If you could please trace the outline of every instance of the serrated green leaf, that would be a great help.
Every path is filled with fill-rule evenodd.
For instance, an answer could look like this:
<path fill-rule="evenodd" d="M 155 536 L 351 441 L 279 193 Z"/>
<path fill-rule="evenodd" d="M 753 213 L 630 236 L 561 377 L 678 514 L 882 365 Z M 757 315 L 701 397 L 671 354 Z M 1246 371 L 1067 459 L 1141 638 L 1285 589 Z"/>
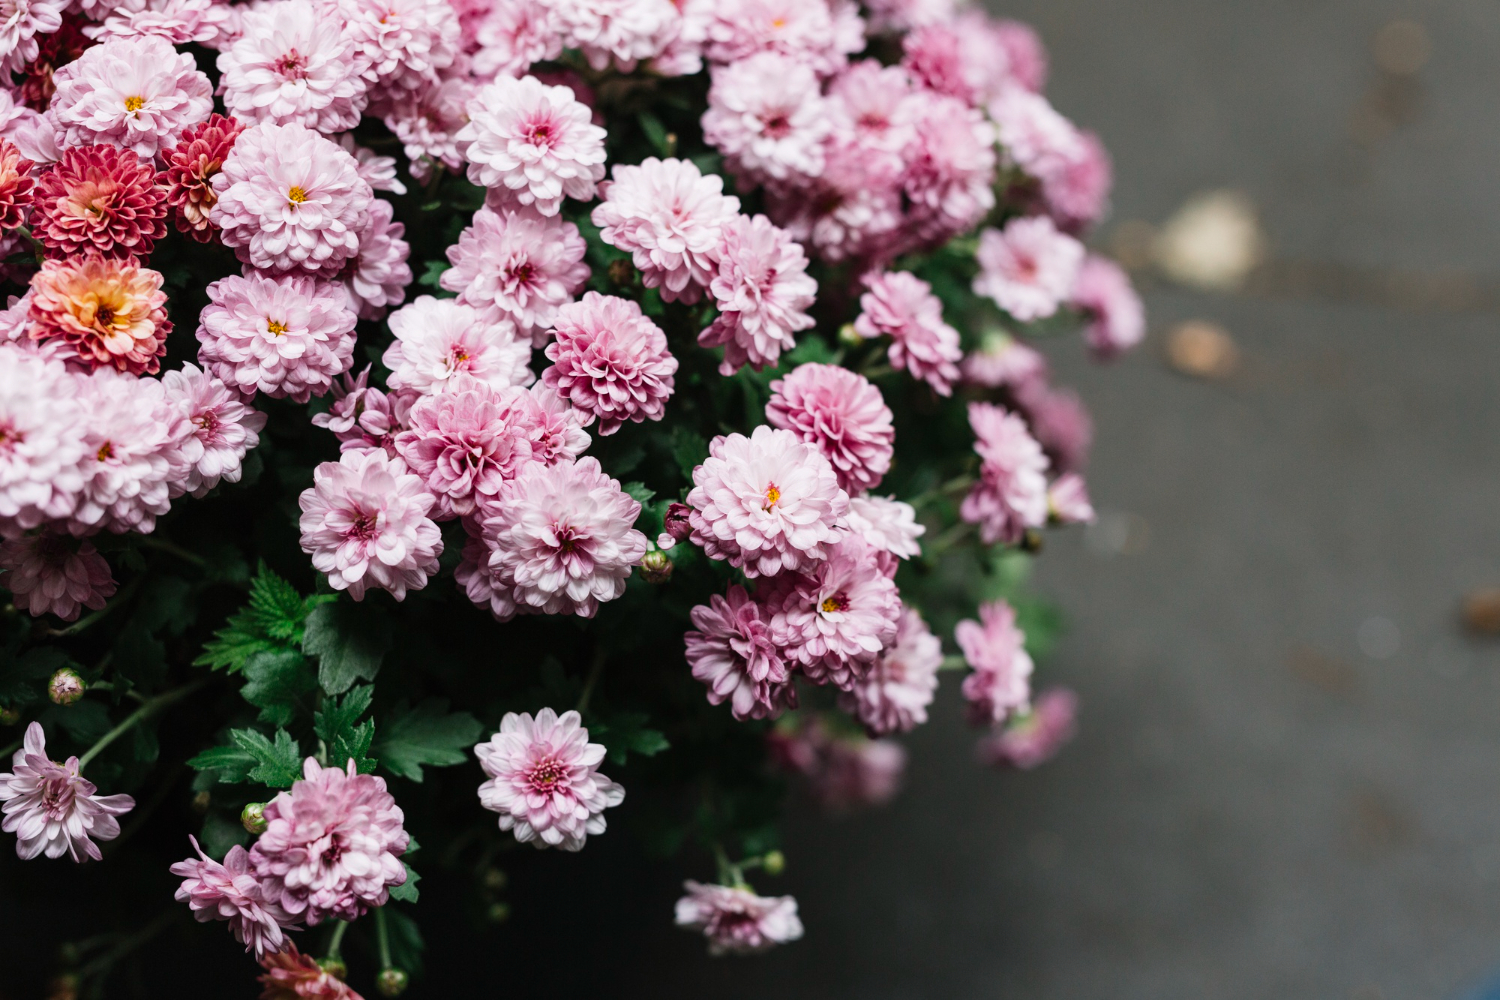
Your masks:
<path fill-rule="evenodd" d="M 388 891 L 391 899 L 405 902 L 416 903 L 419 899 L 420 893 L 416 884 L 422 878 L 410 865 L 403 862 L 406 874 L 406 881 Z"/>
<path fill-rule="evenodd" d="M 255 654 L 246 661 L 242 671 L 246 681 L 241 690 L 241 695 L 251 704 L 261 709 L 260 720 L 276 725 L 286 725 L 292 721 L 302 696 L 310 693 L 318 686 L 308 659 L 295 649 L 277 648 Z"/>
<path fill-rule="evenodd" d="M 590 725 L 590 737 L 606 746 L 610 762 L 623 766 L 631 753 L 649 757 L 669 748 L 670 744 L 660 731 L 647 727 L 648 716 L 638 712 L 622 712 Z"/>
<path fill-rule="evenodd" d="M 443 294 L 440 283 L 442 274 L 450 268 L 451 264 L 445 259 L 430 259 L 425 262 L 424 270 L 417 280 L 418 284 L 433 290 L 439 294 Z"/>
<path fill-rule="evenodd" d="M 267 638 L 295 643 L 301 636 L 304 622 L 308 609 L 302 597 L 291 584 L 273 572 L 262 562 L 252 583 L 247 608 L 255 625 Z"/>
<path fill-rule="evenodd" d="M 358 680 L 372 681 L 392 643 L 391 620 L 374 608 L 347 601 L 340 601 L 315 608 L 307 615 L 302 649 L 308 654 L 319 658 L 318 681 L 323 690 L 331 695 L 344 693 Z"/>
<path fill-rule="evenodd" d="M 649 504 L 655 496 L 655 491 L 647 487 L 644 483 L 635 481 L 623 484 L 622 491 L 642 505 Z"/>
<path fill-rule="evenodd" d="M 231 730 L 230 735 L 234 743 L 257 760 L 257 765 L 248 772 L 248 778 L 272 788 L 288 788 L 302 776 L 303 760 L 299 745 L 284 729 L 277 729 L 274 742 L 256 730 Z"/>
<path fill-rule="evenodd" d="M 706 439 L 701 435 L 684 426 L 679 426 L 673 429 L 671 440 L 671 451 L 673 458 L 686 481 L 691 483 L 694 470 L 708 456 L 708 445 Z"/>
<path fill-rule="evenodd" d="M 221 746 L 211 748 L 200 753 L 187 762 L 189 766 L 201 772 L 213 772 L 219 782 L 229 784 L 240 783 L 249 779 L 250 773 L 258 763 L 258 759 L 239 746 Z"/>
<path fill-rule="evenodd" d="M 256 655 L 301 646 L 307 614 L 315 608 L 336 598 L 330 595 L 318 595 L 304 599 L 292 586 L 261 562 L 251 585 L 248 603 L 228 619 L 224 627 L 215 632 L 215 638 L 205 645 L 204 651 L 194 664 L 239 671 Z"/>
<path fill-rule="evenodd" d="M 327 748 L 327 759 L 331 765 L 343 767 L 352 758 L 359 773 L 372 773 L 377 762 L 368 756 L 375 729 L 374 720 L 367 720 L 361 724 L 357 720 L 369 708 L 374 690 L 367 685 L 353 688 L 344 698 L 329 698 L 315 715 L 315 731 Z"/>
<path fill-rule="evenodd" d="M 416 782 L 423 781 L 423 766 L 453 766 L 467 761 L 467 752 L 480 738 L 484 727 L 468 712 L 449 713 L 446 699 L 428 699 L 412 709 L 399 704 L 390 720 L 382 724 L 381 736 L 373 751 L 387 771 Z"/>

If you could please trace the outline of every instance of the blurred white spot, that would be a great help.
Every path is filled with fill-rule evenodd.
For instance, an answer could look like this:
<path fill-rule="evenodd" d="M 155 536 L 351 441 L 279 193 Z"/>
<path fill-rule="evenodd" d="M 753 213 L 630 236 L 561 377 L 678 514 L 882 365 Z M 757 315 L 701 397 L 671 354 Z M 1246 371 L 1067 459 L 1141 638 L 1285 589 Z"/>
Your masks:
<path fill-rule="evenodd" d="M 1173 280 L 1189 286 L 1211 290 L 1230 291 L 1237 290 L 1263 258 L 1265 245 L 1254 205 L 1245 194 L 1230 190 L 1216 190 L 1193 195 L 1164 225 L 1155 240 L 1154 255 L 1159 266 Z"/>
<path fill-rule="evenodd" d="M 1085 543 L 1089 550 L 1102 557 L 1137 554 L 1145 550 L 1149 542 L 1150 530 L 1148 523 L 1139 515 L 1116 512 L 1099 514 L 1096 520 L 1085 531 Z"/>
<path fill-rule="evenodd" d="M 1426 657 L 1426 666 L 1434 674 L 1444 679 L 1455 680 L 1462 678 L 1469 672 L 1472 662 L 1472 654 L 1466 649 L 1456 643 L 1446 640 L 1440 640 L 1431 646 Z"/>
<path fill-rule="evenodd" d="M 1384 660 L 1395 656 L 1400 647 L 1400 632 L 1397 626 L 1387 618 L 1377 616 L 1366 619 L 1357 629 L 1357 642 L 1362 652 L 1371 659 Z"/>

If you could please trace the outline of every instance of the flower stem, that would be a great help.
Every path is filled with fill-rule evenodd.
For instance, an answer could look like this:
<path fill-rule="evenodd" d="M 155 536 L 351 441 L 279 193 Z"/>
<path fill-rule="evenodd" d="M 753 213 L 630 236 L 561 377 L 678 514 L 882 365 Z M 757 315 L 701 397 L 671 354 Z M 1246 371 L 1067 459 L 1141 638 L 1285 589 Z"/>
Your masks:
<path fill-rule="evenodd" d="M 349 921 L 338 920 L 335 924 L 333 931 L 330 937 L 325 957 L 332 960 L 341 961 L 341 946 L 343 938 L 349 926 Z"/>
<path fill-rule="evenodd" d="M 108 602 L 105 607 L 86 616 L 73 624 L 62 629 L 48 629 L 45 634 L 51 637 L 65 637 L 75 635 L 82 632 L 110 613 L 120 605 L 131 598 L 144 577 L 138 576 L 123 587 L 113 599 Z"/>
<path fill-rule="evenodd" d="M 602 646 L 597 650 L 582 692 L 575 709 L 581 715 L 586 711 L 592 695 L 602 674 L 606 659 L 606 655 Z"/>
<path fill-rule="evenodd" d="M 80 981 L 96 974 L 106 972 L 118 961 L 148 942 L 176 919 L 179 914 L 175 907 L 164 912 L 140 931 L 124 939 L 114 947 L 89 963 L 79 970 Z"/>
<path fill-rule="evenodd" d="M 102 737 L 79 759 L 79 773 L 100 753 L 118 738 L 128 732 L 136 725 L 155 712 L 181 699 L 203 687 L 208 682 L 204 679 L 164 693 L 147 701 L 121 723 Z"/>
<path fill-rule="evenodd" d="M 374 910 L 376 929 L 377 943 L 381 969 L 388 969 L 393 966 L 390 949 L 389 934 L 384 906 Z"/>
<path fill-rule="evenodd" d="M 139 536 L 139 543 L 149 548 L 173 555 L 202 569 L 210 568 L 206 559 L 170 541 L 149 535 Z"/>

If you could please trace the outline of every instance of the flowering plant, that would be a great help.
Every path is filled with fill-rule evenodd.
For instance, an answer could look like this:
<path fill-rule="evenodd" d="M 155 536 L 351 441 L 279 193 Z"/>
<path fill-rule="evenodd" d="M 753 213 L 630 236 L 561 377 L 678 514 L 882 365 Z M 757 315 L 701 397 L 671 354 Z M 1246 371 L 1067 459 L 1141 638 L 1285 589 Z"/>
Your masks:
<path fill-rule="evenodd" d="M 19 858 L 92 859 L 159 890 L 166 912 L 226 925 L 264 969 L 265 997 L 355 997 L 349 977 L 396 996 L 420 968 L 417 869 L 489 871 L 517 844 L 579 852 L 622 814 L 657 846 L 717 865 L 717 883 L 688 882 L 675 917 L 719 952 L 756 952 L 802 935 L 794 899 L 756 895 L 744 873 L 780 871 L 777 822 L 788 773 L 833 809 L 879 802 L 895 792 L 905 754 L 892 737 L 925 722 L 942 669 L 959 670 L 985 762 L 1030 768 L 1069 737 L 1076 702 L 1065 690 L 1032 697 L 1033 655 L 1047 642 L 1049 614 L 1018 587 L 1044 528 L 1092 519 L 1084 478 L 1089 419 L 1026 339 L 1081 325 L 1088 350 L 1106 360 L 1142 338 L 1144 318 L 1125 273 L 1078 241 L 1105 210 L 1111 169 L 1101 146 L 1042 97 L 1047 58 L 1031 29 L 931 0 L 410 0 L 17 0 L 0 43 L 13 86 L 0 90 L 0 228 L 12 298 L 0 318 L 0 583 L 14 604 L 0 620 L 0 717 L 19 733 L 0 797 Z M 73 949 L 63 982 L 91 990 L 160 920 L 93 960 Z M 374 966 L 350 975 L 345 936 Z"/>

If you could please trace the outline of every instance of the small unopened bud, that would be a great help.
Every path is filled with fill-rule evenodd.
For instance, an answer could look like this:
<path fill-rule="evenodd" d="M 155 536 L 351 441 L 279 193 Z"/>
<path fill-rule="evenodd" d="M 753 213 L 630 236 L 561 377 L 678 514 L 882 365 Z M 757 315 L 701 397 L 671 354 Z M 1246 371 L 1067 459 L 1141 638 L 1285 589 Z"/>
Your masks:
<path fill-rule="evenodd" d="M 691 508 L 686 504 L 675 502 L 669 505 L 664 517 L 664 530 L 658 540 L 658 546 L 664 550 L 672 548 L 675 544 L 688 538 L 692 530 L 689 518 Z"/>
<path fill-rule="evenodd" d="M 77 702 L 86 691 L 86 684 L 78 673 L 70 668 L 64 667 L 54 673 L 48 684 L 48 694 L 52 702 L 61 706 L 68 706 Z"/>
<path fill-rule="evenodd" d="M 348 974 L 347 964 L 340 958 L 332 957 L 317 959 L 318 966 L 325 972 L 341 981 L 346 979 Z"/>
<path fill-rule="evenodd" d="M 633 283 L 636 276 L 636 271 L 631 260 L 626 258 L 621 258 L 610 262 L 607 269 L 608 277 L 613 284 L 620 287 L 625 287 Z"/>
<path fill-rule="evenodd" d="M 786 861 L 783 852 L 777 850 L 766 853 L 763 858 L 762 865 L 763 869 L 768 875 L 775 876 L 782 874 L 785 869 Z"/>
<path fill-rule="evenodd" d="M 253 802 L 248 804 L 243 808 L 240 818 L 243 827 L 253 835 L 259 835 L 267 830 L 268 824 L 263 814 L 265 803 Z"/>
<path fill-rule="evenodd" d="M 672 576 L 673 564 L 667 554 L 656 548 L 644 554 L 639 564 L 643 579 L 652 584 L 666 584 Z"/>
<path fill-rule="evenodd" d="M 382 970 L 377 977 L 377 987 L 380 994 L 385 997 L 396 997 L 404 993 L 409 984 L 409 976 L 404 970 L 392 967 Z"/>
<path fill-rule="evenodd" d="M 509 904 L 505 902 L 501 901 L 493 903 L 489 907 L 487 913 L 489 920 L 496 923 L 500 923 L 505 922 L 509 918 L 511 911 Z"/>
<path fill-rule="evenodd" d="M 846 323 L 839 330 L 838 335 L 838 339 L 841 344 L 851 347 L 856 347 L 864 343 L 865 338 L 857 332 L 855 326 L 851 323 Z"/>
<path fill-rule="evenodd" d="M 206 813 L 211 803 L 211 793 L 206 790 L 196 793 L 192 800 L 191 805 L 194 812 L 201 815 Z"/>
<path fill-rule="evenodd" d="M 0 709 L 0 725 L 4 725 L 8 726 L 17 724 L 21 719 L 21 714 L 20 710 L 14 707 L 5 707 Z"/>

